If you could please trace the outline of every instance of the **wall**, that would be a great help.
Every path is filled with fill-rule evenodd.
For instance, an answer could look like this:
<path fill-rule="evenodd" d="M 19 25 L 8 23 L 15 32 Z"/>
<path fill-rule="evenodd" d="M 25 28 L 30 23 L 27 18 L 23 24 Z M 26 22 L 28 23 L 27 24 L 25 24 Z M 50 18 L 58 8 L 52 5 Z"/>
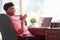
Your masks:
<path fill-rule="evenodd" d="M 2 1 L 4 0 L 0 0 L 0 14 L 2 10 Z"/>

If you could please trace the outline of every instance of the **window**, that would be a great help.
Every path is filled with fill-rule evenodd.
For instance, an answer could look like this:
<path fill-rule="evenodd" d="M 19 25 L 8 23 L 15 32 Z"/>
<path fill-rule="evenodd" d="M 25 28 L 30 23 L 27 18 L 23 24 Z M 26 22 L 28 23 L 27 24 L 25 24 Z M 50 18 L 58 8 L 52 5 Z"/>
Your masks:
<path fill-rule="evenodd" d="M 2 10 L 2 0 L 0 0 L 0 14 Z"/>
<path fill-rule="evenodd" d="M 52 19 L 53 17 L 52 22 L 60 22 L 60 14 L 59 16 L 60 12 L 60 0 L 22 0 L 22 7 L 23 13 L 27 13 L 28 17 L 27 18 L 28 23 L 30 23 L 29 20 L 30 22 L 30 18 L 35 17 L 37 20 L 37 24 L 39 24 L 39 18 L 42 17 L 52 17 Z"/>
<path fill-rule="evenodd" d="M 37 22 L 36 22 L 38 26 L 39 22 L 39 18 L 42 13 L 42 7 L 43 3 L 42 2 L 44 1 L 40 0 L 22 0 L 22 11 L 23 15 L 25 13 L 27 13 L 28 16 L 27 19 L 28 24 L 30 24 L 30 19 L 32 18 L 36 18 Z"/>
<path fill-rule="evenodd" d="M 46 14 L 43 16 L 48 16 L 53 17 L 52 22 L 60 22 L 60 0 L 44 0 L 43 5 L 43 9 L 42 9 L 44 14 Z"/>
<path fill-rule="evenodd" d="M 59 16 L 60 12 L 60 0 L 22 0 L 22 14 L 25 14 L 25 12 L 28 16 L 26 20 L 27 20 L 29 26 L 30 24 L 30 19 L 33 18 L 31 17 L 36 18 L 37 21 L 36 24 L 39 25 L 39 21 L 40 17 L 53 17 L 52 22 L 59 21 L 60 23 L 60 14 Z M 15 5 L 16 11 L 16 15 L 20 15 L 20 0 L 3 0 L 3 4 L 7 2 L 8 2 L 12 1 Z M 2 12 L 3 12 L 3 11 L 2 10 Z"/>

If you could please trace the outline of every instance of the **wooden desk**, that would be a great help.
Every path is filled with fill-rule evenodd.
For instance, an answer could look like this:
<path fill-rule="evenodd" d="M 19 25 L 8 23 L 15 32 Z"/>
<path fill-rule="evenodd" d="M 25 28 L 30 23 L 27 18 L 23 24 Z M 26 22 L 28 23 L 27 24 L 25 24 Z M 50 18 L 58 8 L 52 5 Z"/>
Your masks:
<path fill-rule="evenodd" d="M 43 28 L 30 28 L 29 31 L 34 35 L 45 35 L 45 30 L 47 29 Z"/>
<path fill-rule="evenodd" d="M 32 34 L 36 36 L 37 35 L 44 35 L 45 36 L 45 40 L 60 40 L 60 29 L 53 29 L 41 28 L 30 28 L 29 30 Z"/>

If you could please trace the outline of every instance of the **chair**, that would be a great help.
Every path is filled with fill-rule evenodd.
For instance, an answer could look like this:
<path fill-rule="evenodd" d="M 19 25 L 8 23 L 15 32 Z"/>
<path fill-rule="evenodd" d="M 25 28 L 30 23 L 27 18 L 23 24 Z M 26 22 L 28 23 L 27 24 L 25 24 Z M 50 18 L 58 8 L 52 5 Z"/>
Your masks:
<path fill-rule="evenodd" d="M 14 29 L 10 18 L 5 14 L 0 14 L 0 29 L 2 36 L 2 40 L 17 40 L 16 34 Z"/>
<path fill-rule="evenodd" d="M 22 40 L 34 40 L 34 36 L 22 36 L 22 38 L 21 36 Z"/>

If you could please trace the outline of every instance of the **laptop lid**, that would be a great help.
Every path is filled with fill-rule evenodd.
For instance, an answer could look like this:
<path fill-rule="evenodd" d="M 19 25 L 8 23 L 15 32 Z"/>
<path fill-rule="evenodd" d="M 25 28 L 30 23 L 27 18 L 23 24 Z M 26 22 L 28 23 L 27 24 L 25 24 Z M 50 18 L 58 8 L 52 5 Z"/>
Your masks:
<path fill-rule="evenodd" d="M 49 27 L 51 23 L 52 17 L 42 17 L 42 21 L 40 26 L 43 27 Z"/>

